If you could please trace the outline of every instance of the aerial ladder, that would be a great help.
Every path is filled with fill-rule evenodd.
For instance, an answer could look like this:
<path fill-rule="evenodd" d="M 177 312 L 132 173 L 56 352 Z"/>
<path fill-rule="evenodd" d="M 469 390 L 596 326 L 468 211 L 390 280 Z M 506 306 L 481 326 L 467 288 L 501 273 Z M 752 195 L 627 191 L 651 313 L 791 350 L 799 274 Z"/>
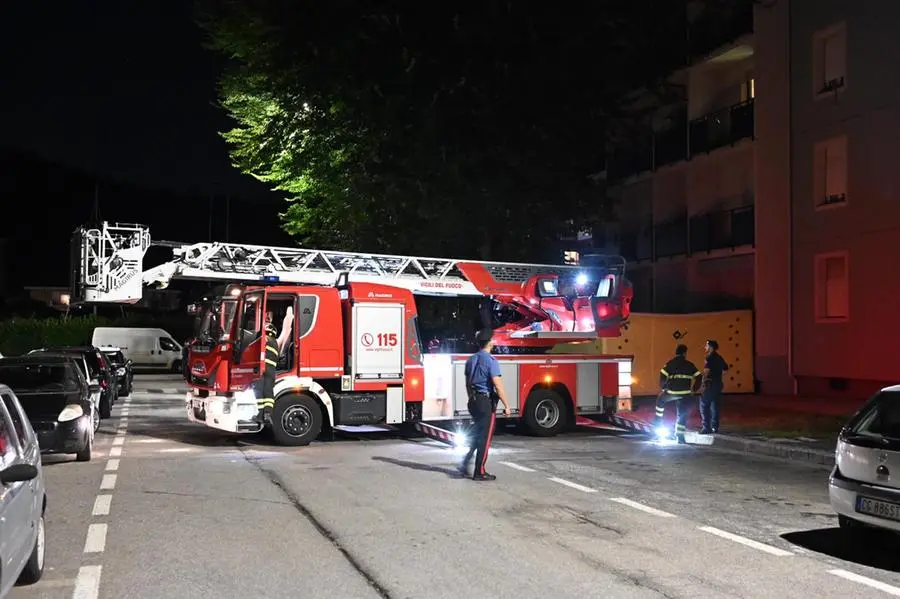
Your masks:
<path fill-rule="evenodd" d="M 218 242 L 184 243 L 152 240 L 148 225 L 104 222 L 75 229 L 72 240 L 72 303 L 137 303 L 143 298 L 144 287 L 163 289 L 174 279 L 264 284 L 269 283 L 330 286 L 345 283 L 376 283 L 406 289 L 418 295 L 477 297 L 491 300 L 482 304 L 482 317 L 487 325 L 492 305 L 508 307 L 519 314 L 519 322 L 495 328 L 520 345 L 547 344 L 619 336 L 622 323 L 629 317 L 632 288 L 625 276 L 625 259 L 615 256 L 593 256 L 592 266 L 531 264 L 363 253 Z M 173 259 L 144 271 L 143 260 L 151 245 L 171 248 Z"/>

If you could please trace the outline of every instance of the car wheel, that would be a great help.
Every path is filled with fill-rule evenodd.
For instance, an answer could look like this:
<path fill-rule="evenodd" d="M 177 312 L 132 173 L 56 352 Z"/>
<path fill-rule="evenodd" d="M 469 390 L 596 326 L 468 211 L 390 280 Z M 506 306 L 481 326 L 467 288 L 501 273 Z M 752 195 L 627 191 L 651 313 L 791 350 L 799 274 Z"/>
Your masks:
<path fill-rule="evenodd" d="M 36 583 L 41 579 L 44 570 L 45 548 L 45 538 L 44 517 L 42 513 L 38 521 L 37 528 L 37 535 L 32 552 L 18 580 L 19 584 L 32 584 Z"/>
<path fill-rule="evenodd" d="M 272 433 L 277 444 L 284 446 L 303 446 L 308 445 L 317 438 L 322 429 L 323 418 L 320 406 L 314 399 L 304 394 L 284 396 L 278 399 L 272 413 Z"/>
<path fill-rule="evenodd" d="M 524 419 L 527 430 L 536 436 L 545 437 L 555 436 L 565 428 L 566 418 L 566 402 L 558 393 L 549 389 L 536 389 L 530 393 L 527 399 Z"/>
<path fill-rule="evenodd" d="M 101 419 L 107 419 L 111 417 L 112 407 L 110 398 L 103 399 L 101 396 L 99 414 Z"/>
<path fill-rule="evenodd" d="M 76 454 L 76 460 L 80 462 L 84 462 L 91 461 L 92 457 L 93 443 L 93 434 L 89 434 L 87 437 L 86 443 L 83 449 Z"/>
<path fill-rule="evenodd" d="M 91 413 L 93 429 L 93 432 L 95 432 L 99 429 L 100 423 L 100 414 L 99 410 L 94 406 Z"/>

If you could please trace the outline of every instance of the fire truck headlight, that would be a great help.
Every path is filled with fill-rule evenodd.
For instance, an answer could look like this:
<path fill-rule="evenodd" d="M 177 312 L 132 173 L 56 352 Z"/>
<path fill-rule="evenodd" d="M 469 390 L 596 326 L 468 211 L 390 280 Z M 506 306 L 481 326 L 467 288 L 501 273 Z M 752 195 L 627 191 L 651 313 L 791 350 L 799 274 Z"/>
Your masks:
<path fill-rule="evenodd" d="M 667 427 L 661 426 L 655 429 L 655 434 L 657 438 L 665 438 L 670 435 L 670 431 Z"/>
<path fill-rule="evenodd" d="M 588 276 L 584 273 L 579 273 L 576 278 L 576 284 L 580 286 L 586 285 L 588 281 Z"/>

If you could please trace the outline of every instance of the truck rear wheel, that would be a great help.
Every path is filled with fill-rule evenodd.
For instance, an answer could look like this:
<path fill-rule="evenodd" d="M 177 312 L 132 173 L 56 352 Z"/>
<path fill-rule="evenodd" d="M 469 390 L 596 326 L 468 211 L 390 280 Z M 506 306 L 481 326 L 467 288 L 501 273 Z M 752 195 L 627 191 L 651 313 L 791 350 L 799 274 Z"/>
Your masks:
<path fill-rule="evenodd" d="M 318 437 L 322 429 L 323 418 L 320 406 L 315 400 L 307 395 L 300 394 L 283 396 L 277 400 L 272 413 L 272 434 L 277 444 L 285 446 L 306 446 Z"/>
<path fill-rule="evenodd" d="M 566 402 L 558 393 L 552 390 L 540 388 L 534 390 L 528 395 L 524 417 L 525 424 L 528 431 L 537 436 L 546 437 L 556 436 L 565 426 L 567 417 Z"/>

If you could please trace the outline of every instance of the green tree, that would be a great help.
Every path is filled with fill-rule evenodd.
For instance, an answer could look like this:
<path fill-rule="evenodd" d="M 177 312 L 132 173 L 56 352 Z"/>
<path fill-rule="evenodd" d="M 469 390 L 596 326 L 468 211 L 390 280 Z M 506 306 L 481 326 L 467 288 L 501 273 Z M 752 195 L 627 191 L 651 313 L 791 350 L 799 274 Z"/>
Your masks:
<path fill-rule="evenodd" d="M 286 193 L 290 205 L 282 215 L 285 229 L 306 245 L 427 255 L 455 255 L 489 259 L 547 259 L 561 231 L 609 217 L 609 206 L 589 175 L 602 169 L 607 122 L 625 116 L 621 97 L 636 86 L 655 90 L 663 74 L 683 62 L 684 5 L 678 1 L 584 2 L 545 3 L 510 0 L 487 0 L 451 2 L 337 0 L 297 3 L 286 0 L 200 0 L 200 19 L 214 49 L 231 59 L 221 81 L 222 104 L 237 124 L 225 134 L 235 166 Z"/>

